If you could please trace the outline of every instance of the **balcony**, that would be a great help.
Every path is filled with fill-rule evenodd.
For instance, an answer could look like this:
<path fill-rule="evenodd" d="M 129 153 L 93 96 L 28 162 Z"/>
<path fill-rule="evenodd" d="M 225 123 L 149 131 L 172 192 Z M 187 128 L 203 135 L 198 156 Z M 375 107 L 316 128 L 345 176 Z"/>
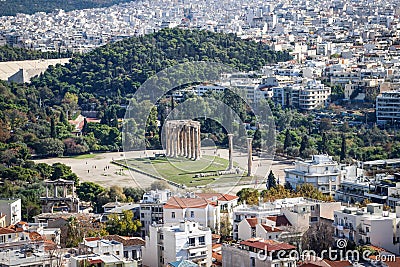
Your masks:
<path fill-rule="evenodd" d="M 383 194 L 370 193 L 364 192 L 364 196 L 366 197 L 379 199 L 383 200 L 387 200 L 388 196 Z"/>

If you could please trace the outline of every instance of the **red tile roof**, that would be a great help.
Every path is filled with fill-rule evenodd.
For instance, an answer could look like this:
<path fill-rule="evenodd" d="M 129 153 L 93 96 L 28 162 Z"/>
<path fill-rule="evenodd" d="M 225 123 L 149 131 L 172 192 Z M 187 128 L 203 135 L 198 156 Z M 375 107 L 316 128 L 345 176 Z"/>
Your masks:
<path fill-rule="evenodd" d="M 213 258 L 217 261 L 213 264 L 220 266 L 222 265 L 222 255 L 221 246 L 223 245 L 219 244 L 216 244 L 212 245 L 212 258 Z"/>
<path fill-rule="evenodd" d="M 263 224 L 260 225 L 268 232 L 280 232 L 283 231 L 277 228 L 278 227 L 273 227 Z"/>
<path fill-rule="evenodd" d="M 219 201 L 231 201 L 237 199 L 238 199 L 238 197 L 234 195 L 225 194 L 217 193 L 196 193 L 196 196 L 202 198 L 204 198 L 210 200 L 214 198 L 215 198 Z"/>
<path fill-rule="evenodd" d="M 239 244 L 243 245 L 263 250 L 267 250 L 269 252 L 273 251 L 286 250 L 292 250 L 297 248 L 287 243 L 280 242 L 273 240 L 265 240 L 253 238 L 254 239 L 249 239 L 245 241 L 243 241 Z"/>
<path fill-rule="evenodd" d="M 42 241 L 43 239 L 43 238 L 39 233 L 35 232 L 30 232 L 29 235 L 30 240 L 35 241 Z"/>
<path fill-rule="evenodd" d="M 15 233 L 17 232 L 13 230 L 8 228 L 0 228 L 0 235 L 9 234 Z"/>
<path fill-rule="evenodd" d="M 251 227 L 253 228 L 256 227 L 257 223 L 258 225 L 258 219 L 256 218 L 247 218 L 246 220 L 247 222 L 250 226 Z"/>
<path fill-rule="evenodd" d="M 204 198 L 189 198 L 171 197 L 163 207 L 165 209 L 175 209 L 196 208 L 204 208 L 208 206 L 209 205 L 213 205 L 213 203 L 209 201 Z"/>
<path fill-rule="evenodd" d="M 267 219 L 272 221 L 276 222 L 276 226 L 278 227 L 283 226 L 291 226 L 291 224 L 288 219 L 287 219 L 285 215 L 279 215 L 277 216 L 268 216 Z"/>
<path fill-rule="evenodd" d="M 89 263 L 91 264 L 95 264 L 102 263 L 104 262 L 100 259 L 96 259 L 92 260 L 90 258 Z"/>

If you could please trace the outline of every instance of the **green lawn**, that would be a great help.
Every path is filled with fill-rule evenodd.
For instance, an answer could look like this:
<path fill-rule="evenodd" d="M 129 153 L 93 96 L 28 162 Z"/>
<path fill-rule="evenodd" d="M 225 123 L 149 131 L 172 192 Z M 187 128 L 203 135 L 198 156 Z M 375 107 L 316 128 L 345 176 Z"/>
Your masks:
<path fill-rule="evenodd" d="M 77 159 L 87 159 L 96 157 L 96 154 L 81 154 L 83 155 L 72 156 L 68 158 Z"/>
<path fill-rule="evenodd" d="M 222 158 L 210 156 L 203 156 L 201 159 L 194 161 L 183 158 L 159 158 L 151 160 L 147 158 L 141 158 L 129 159 L 126 161 L 120 161 L 120 163 L 125 164 L 131 167 L 153 175 L 160 176 L 171 181 L 191 187 L 206 185 L 219 179 L 223 176 L 195 177 L 196 174 L 203 173 L 226 170 L 228 164 L 228 160 Z M 224 178 L 231 177 L 235 175 L 225 175 Z"/>

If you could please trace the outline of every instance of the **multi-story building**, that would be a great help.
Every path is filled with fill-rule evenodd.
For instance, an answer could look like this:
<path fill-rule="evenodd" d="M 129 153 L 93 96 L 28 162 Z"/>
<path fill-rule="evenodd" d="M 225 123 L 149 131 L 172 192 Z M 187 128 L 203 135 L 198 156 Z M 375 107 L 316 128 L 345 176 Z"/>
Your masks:
<path fill-rule="evenodd" d="M 145 193 L 142 198 L 140 202 L 140 220 L 142 224 L 142 228 L 141 229 L 142 233 L 142 237 L 148 235 L 149 227 L 154 223 L 158 224 L 163 222 L 163 207 L 164 205 L 172 195 L 171 190 L 152 190 Z"/>
<path fill-rule="evenodd" d="M 298 85 L 285 85 L 287 86 L 278 87 L 274 87 L 273 90 L 273 101 L 278 104 L 279 104 L 283 107 L 298 107 L 299 105 L 299 93 L 302 88 L 302 86 Z"/>
<path fill-rule="evenodd" d="M 0 199 L 0 217 L 2 217 L 2 215 L 5 215 L 6 226 L 13 225 L 21 221 L 22 220 L 21 213 L 21 199 Z"/>
<path fill-rule="evenodd" d="M 394 90 L 392 91 L 383 92 L 377 96 L 376 101 L 376 115 L 378 124 L 393 123 L 400 123 L 400 90 Z"/>
<path fill-rule="evenodd" d="M 272 239 L 276 240 L 280 237 L 278 236 L 284 231 L 277 227 L 271 226 L 270 226 L 264 222 L 267 221 L 262 219 L 256 218 L 248 218 L 241 221 L 238 226 L 238 240 L 246 240 L 251 238 L 255 238 L 257 237 L 265 239 Z"/>
<path fill-rule="evenodd" d="M 400 206 L 396 206 L 396 213 L 385 211 L 382 204 L 371 203 L 365 208 L 348 207 L 334 212 L 334 216 L 335 238 L 345 238 L 354 242 L 358 245 L 371 244 L 397 254 L 400 252 Z"/>
<path fill-rule="evenodd" d="M 360 203 L 367 199 L 375 203 L 384 204 L 394 209 L 400 200 L 400 173 L 395 173 L 394 175 L 380 174 L 376 174 L 374 178 L 369 179 L 362 177 L 356 180 L 346 180 L 342 181 L 340 187 L 336 192 L 335 198 L 340 201 L 347 202 L 351 204 Z"/>
<path fill-rule="evenodd" d="M 140 265 L 142 258 L 142 248 L 145 244 L 144 240 L 142 238 L 136 237 L 130 237 L 115 235 L 109 235 L 107 236 L 103 236 L 102 239 L 117 241 L 117 242 L 122 243 L 123 247 L 123 255 L 125 259 L 137 261 L 139 265 Z"/>
<path fill-rule="evenodd" d="M 332 157 L 325 155 L 314 155 L 311 160 L 301 161 L 295 161 L 295 169 L 285 169 L 285 180 L 290 183 L 294 189 L 297 185 L 306 184 L 312 184 L 316 188 L 325 194 L 329 194 L 333 195 L 334 193 L 339 187 L 341 180 L 342 172 L 338 163 L 332 159 Z"/>
<path fill-rule="evenodd" d="M 150 225 L 149 236 L 146 236 L 146 244 L 142 251 L 143 259 L 143 266 L 156 267 L 161 267 L 173 262 L 184 260 L 189 260 L 194 262 L 200 266 L 211 266 L 212 262 L 211 253 L 212 255 L 212 236 L 210 228 L 200 226 L 199 223 L 191 221 L 183 221 L 181 222 L 170 226 L 156 225 Z"/>
<path fill-rule="evenodd" d="M 299 104 L 299 108 L 303 110 L 311 110 L 326 107 L 329 103 L 331 92 L 331 88 L 326 86 L 319 81 L 315 80 L 307 81 L 307 85 L 303 88 L 305 89 L 299 91 L 299 98 L 298 102 Z"/>
<path fill-rule="evenodd" d="M 218 233 L 220 229 L 219 229 L 222 213 L 230 214 L 233 208 L 237 203 L 239 197 L 232 195 L 218 193 L 214 194 L 197 194 L 191 193 L 186 197 L 171 197 L 163 207 L 163 223 L 179 223 L 180 221 L 189 220 L 197 222 L 202 226 L 210 227 Z"/>
<path fill-rule="evenodd" d="M 263 224 L 273 228 L 281 228 L 286 231 L 289 226 L 291 232 L 302 232 L 308 229 L 311 224 L 316 223 L 323 219 L 333 220 L 333 211 L 341 209 L 341 203 L 337 202 L 325 202 L 300 197 L 294 198 L 278 199 L 271 203 L 263 203 L 258 206 L 254 206 L 240 205 L 234 208 L 233 213 L 233 237 L 235 240 L 242 239 L 248 235 L 249 228 L 253 228 L 253 234 L 256 237 L 265 237 L 261 228 L 259 232 L 263 235 L 257 235 L 256 228 L 256 224 Z M 245 223 L 244 221 L 251 219 Z M 270 239 L 268 234 L 267 239 Z M 250 225 L 249 227 L 245 226 Z"/>
<path fill-rule="evenodd" d="M 222 245 L 222 266 L 237 267 L 283 267 L 296 267 L 297 258 L 290 257 L 290 253 L 297 249 L 296 247 L 289 244 L 272 240 L 267 240 L 259 238 L 253 238 L 240 242 L 240 244 L 228 245 Z"/>
<path fill-rule="evenodd" d="M 248 218 L 264 218 L 270 216 L 275 216 L 280 214 L 280 208 L 276 207 L 274 204 L 270 203 L 264 203 L 259 206 L 249 206 L 245 204 L 240 205 L 234 208 L 233 213 L 233 222 L 232 227 L 233 235 L 233 239 L 238 240 L 239 238 L 239 224 L 244 220 Z"/>

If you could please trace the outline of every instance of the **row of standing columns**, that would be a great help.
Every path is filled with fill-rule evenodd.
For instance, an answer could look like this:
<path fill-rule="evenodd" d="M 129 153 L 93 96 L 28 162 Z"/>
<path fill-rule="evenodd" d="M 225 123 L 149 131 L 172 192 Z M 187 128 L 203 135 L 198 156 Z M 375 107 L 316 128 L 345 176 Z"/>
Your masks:
<path fill-rule="evenodd" d="M 191 159 L 198 160 L 201 156 L 200 123 L 195 121 L 187 120 L 183 120 L 181 121 L 168 121 L 165 126 L 165 132 L 166 156 L 171 157 L 185 157 Z M 252 157 L 252 138 L 247 138 L 247 152 L 248 156 L 247 163 L 247 175 L 250 176 L 252 175 L 252 166 L 253 162 Z M 228 134 L 229 150 L 229 162 L 228 169 L 231 170 L 233 169 L 233 134 Z"/>
<path fill-rule="evenodd" d="M 200 123 L 195 121 L 168 121 L 165 126 L 166 126 L 165 132 L 166 134 L 165 142 L 166 144 L 166 155 L 169 157 L 184 157 L 195 160 L 200 158 L 201 154 Z"/>

